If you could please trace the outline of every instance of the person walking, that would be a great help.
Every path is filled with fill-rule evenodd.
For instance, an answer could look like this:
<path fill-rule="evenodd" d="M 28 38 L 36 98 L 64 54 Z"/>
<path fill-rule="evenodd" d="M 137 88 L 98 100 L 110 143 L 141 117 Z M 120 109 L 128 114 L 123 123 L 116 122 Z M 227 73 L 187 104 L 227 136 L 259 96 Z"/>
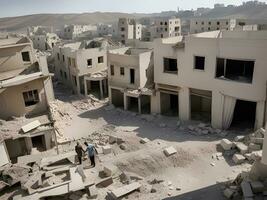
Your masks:
<path fill-rule="evenodd" d="M 75 147 L 75 151 L 76 151 L 79 162 L 79 165 L 83 164 L 82 163 L 83 152 L 84 154 L 85 152 L 79 142 L 77 142 L 77 145 Z"/>
<path fill-rule="evenodd" d="M 95 167 L 95 154 L 99 154 L 98 153 L 96 149 L 93 144 L 89 144 L 86 142 L 83 143 L 87 146 L 86 151 L 88 152 L 88 156 L 91 162 L 91 166 Z"/>

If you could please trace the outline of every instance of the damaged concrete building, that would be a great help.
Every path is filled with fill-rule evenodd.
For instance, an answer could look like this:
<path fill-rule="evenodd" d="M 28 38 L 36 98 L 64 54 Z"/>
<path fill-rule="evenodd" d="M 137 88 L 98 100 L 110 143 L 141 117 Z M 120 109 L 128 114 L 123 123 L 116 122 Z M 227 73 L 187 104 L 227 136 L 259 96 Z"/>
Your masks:
<path fill-rule="evenodd" d="M 52 28 L 50 27 L 46 27 L 38 26 L 36 27 L 28 27 L 28 35 L 31 40 L 32 40 L 34 48 L 43 51 L 51 51 L 53 47 L 59 43 L 60 41 L 59 37 L 54 33 L 52 32 Z"/>
<path fill-rule="evenodd" d="M 251 128 L 257 129 L 263 126 L 264 118 L 264 112 L 266 101 L 266 87 L 267 73 L 265 65 L 266 61 L 267 35 L 265 31 L 254 31 L 250 32 L 238 31 L 214 31 L 187 36 L 183 39 L 182 37 L 159 40 L 155 41 L 154 54 L 154 73 L 157 101 L 158 103 L 155 109 L 158 113 L 175 115 L 181 120 L 188 120 L 192 119 L 199 120 L 209 123 L 215 128 L 226 129 L 234 127 Z"/>
<path fill-rule="evenodd" d="M 75 93 L 80 94 L 88 95 L 89 92 L 93 94 L 101 99 L 108 95 L 107 76 L 107 50 L 110 48 L 116 48 L 113 46 L 118 45 L 110 40 L 105 39 L 101 38 L 96 38 L 96 39 L 89 41 L 78 42 L 61 45 L 55 47 L 53 52 L 55 59 L 55 72 L 57 79 L 61 81 L 65 84 L 69 86 Z"/>
<path fill-rule="evenodd" d="M 30 39 L 26 37 L 20 38 L 12 38 L 0 40 L 0 90 L 0 111 L 1 127 L 0 134 L 1 142 L 4 142 L 8 153 L 11 160 L 15 159 L 17 156 L 29 153 L 33 146 L 39 147 L 37 143 L 39 142 L 43 144 L 44 149 L 48 149 L 50 146 L 50 141 L 48 138 L 50 134 L 46 135 L 46 131 L 48 128 L 44 131 L 39 130 L 37 134 L 28 135 L 28 131 L 23 132 L 27 134 L 20 135 L 19 132 L 21 127 L 17 128 L 17 123 L 22 126 L 35 120 L 36 120 L 35 116 L 45 115 L 48 111 L 48 105 L 50 101 L 54 100 L 54 94 L 52 85 L 51 76 L 48 71 L 46 57 L 41 55 L 38 58 L 34 53 L 33 47 Z M 44 124 L 49 124 L 48 120 L 44 120 Z M 19 120 L 22 116 L 23 120 Z M 36 143 L 32 140 L 36 139 Z M 42 143 L 42 140 L 47 141 Z M 38 127 L 42 125 L 39 123 Z M 12 118 L 16 118 L 13 121 Z M 12 124 L 8 126 L 4 125 Z"/>
<path fill-rule="evenodd" d="M 137 23 L 138 22 L 134 19 L 122 18 L 120 18 L 118 22 L 118 33 L 119 41 L 123 44 L 125 44 L 128 39 L 141 39 L 142 35 L 142 25 Z"/>
<path fill-rule="evenodd" d="M 81 25 L 74 24 L 70 25 L 65 25 L 61 31 L 60 33 L 60 37 L 63 39 L 68 40 L 73 40 L 81 36 L 81 34 L 85 34 L 86 33 L 91 36 L 96 35 L 97 31 L 97 26 L 93 25 Z"/>
<path fill-rule="evenodd" d="M 108 51 L 108 64 L 109 90 L 109 94 L 110 102 L 115 106 L 124 108 L 125 110 L 129 110 L 140 113 L 151 113 L 152 104 L 151 104 L 153 92 L 153 54 L 152 50 L 148 49 L 134 48 L 127 47 L 119 49 Z"/>

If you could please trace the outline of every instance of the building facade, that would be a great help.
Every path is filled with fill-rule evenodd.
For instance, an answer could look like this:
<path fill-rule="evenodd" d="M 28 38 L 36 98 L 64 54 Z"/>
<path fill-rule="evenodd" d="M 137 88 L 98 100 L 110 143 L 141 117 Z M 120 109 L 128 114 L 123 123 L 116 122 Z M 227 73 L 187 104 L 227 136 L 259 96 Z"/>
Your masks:
<path fill-rule="evenodd" d="M 132 19 L 124 18 L 120 18 L 118 22 L 118 35 L 119 41 L 123 44 L 125 44 L 127 39 L 141 39 L 142 35 L 142 25 L 137 23 L 136 20 Z"/>
<path fill-rule="evenodd" d="M 230 20 L 228 19 L 210 19 L 202 18 L 199 18 L 195 19 L 191 19 L 190 22 L 190 34 L 192 34 L 204 32 L 219 30 L 230 30 Z"/>
<path fill-rule="evenodd" d="M 61 37 L 64 39 L 69 40 L 73 40 L 77 38 L 82 34 L 86 34 L 90 36 L 96 35 L 97 31 L 97 26 L 93 25 L 79 25 L 74 24 L 70 25 L 65 25 L 61 33 Z"/>

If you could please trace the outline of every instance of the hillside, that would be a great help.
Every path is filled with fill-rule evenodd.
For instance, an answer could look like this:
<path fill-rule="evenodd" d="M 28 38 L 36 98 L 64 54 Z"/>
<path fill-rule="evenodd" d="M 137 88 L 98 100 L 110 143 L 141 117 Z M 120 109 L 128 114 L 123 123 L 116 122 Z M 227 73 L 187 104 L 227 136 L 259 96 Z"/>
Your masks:
<path fill-rule="evenodd" d="M 113 23 L 117 22 L 120 17 L 125 17 L 134 18 L 141 19 L 139 18 L 150 17 L 154 18 L 157 17 L 166 17 L 176 15 L 181 18 L 185 18 L 187 19 L 194 18 L 194 15 L 192 11 L 179 12 L 179 13 L 172 11 L 166 11 L 168 12 L 145 14 L 136 13 L 130 14 L 126 13 L 104 12 L 85 13 L 77 14 L 39 14 L 22 16 L 16 17 L 0 18 L 0 31 L 25 31 L 27 26 L 43 25 L 46 26 L 54 26 L 55 28 L 63 26 L 65 24 L 86 24 L 109 23 Z M 211 9 L 200 17 L 207 18 L 246 18 L 267 19 L 267 5 L 259 5 L 249 6 L 245 5 L 246 6 L 229 7 Z"/>

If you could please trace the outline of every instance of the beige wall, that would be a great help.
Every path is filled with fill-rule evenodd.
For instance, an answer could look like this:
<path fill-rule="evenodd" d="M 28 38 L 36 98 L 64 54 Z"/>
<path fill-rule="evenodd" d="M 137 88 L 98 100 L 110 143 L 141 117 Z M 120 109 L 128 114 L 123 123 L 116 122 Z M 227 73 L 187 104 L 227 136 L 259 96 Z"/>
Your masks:
<path fill-rule="evenodd" d="M 191 19 L 190 22 L 190 32 L 191 34 L 205 32 L 209 31 L 222 30 L 229 30 L 230 28 L 230 20 L 228 19 L 204 19 L 198 18 L 200 19 Z M 219 21 L 219 25 L 217 24 Z"/>
<path fill-rule="evenodd" d="M 40 77 L 40 79 L 36 80 L 17 86 L 7 88 L 1 93 L 0 94 L 0 118 L 6 119 L 7 118 L 13 116 L 17 117 L 22 116 L 26 114 L 31 115 L 39 114 L 46 111 L 48 106 L 45 92 L 44 87 L 43 81 Z M 23 94 L 22 93 L 27 91 L 34 90 L 36 89 L 38 90 L 39 98 L 40 102 L 38 104 L 31 106 L 27 107 L 26 108 L 24 103 Z"/>

